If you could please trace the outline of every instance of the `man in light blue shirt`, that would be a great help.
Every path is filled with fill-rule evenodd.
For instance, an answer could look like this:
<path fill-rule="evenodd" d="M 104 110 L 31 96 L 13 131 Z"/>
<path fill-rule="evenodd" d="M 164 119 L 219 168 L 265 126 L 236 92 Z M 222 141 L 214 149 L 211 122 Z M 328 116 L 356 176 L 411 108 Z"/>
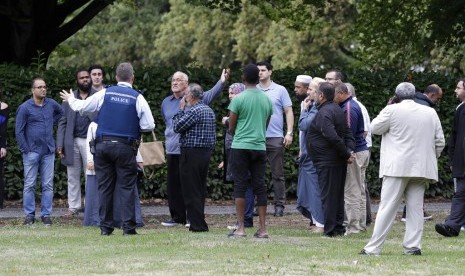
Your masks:
<path fill-rule="evenodd" d="M 273 112 L 266 133 L 266 144 L 267 158 L 271 168 L 272 176 L 271 182 L 273 187 L 274 195 L 274 201 L 275 209 L 274 216 L 283 216 L 285 200 L 285 184 L 283 164 L 284 148 L 291 145 L 293 138 L 293 131 L 294 117 L 292 107 L 292 103 L 288 91 L 282 86 L 272 81 L 271 77 L 273 66 L 267 62 L 259 62 L 258 64 L 260 81 L 256 88 L 261 90 L 269 97 L 273 104 Z M 285 135 L 283 135 L 284 122 L 283 115 L 285 114 L 287 130 Z"/>

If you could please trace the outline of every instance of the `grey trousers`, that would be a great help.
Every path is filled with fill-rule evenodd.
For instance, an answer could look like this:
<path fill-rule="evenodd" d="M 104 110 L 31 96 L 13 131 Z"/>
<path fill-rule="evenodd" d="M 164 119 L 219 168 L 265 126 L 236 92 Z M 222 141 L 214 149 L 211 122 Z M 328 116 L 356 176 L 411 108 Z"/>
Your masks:
<path fill-rule="evenodd" d="M 86 138 L 74 138 L 73 159 L 73 165 L 67 165 L 68 187 L 68 203 L 69 209 L 76 210 L 81 208 L 81 171 L 85 176 L 85 172 L 87 161 Z"/>
<path fill-rule="evenodd" d="M 424 223 L 423 214 L 423 200 L 425 188 L 428 180 L 424 178 L 400 177 L 392 177 L 384 176 L 381 193 L 381 199 L 374 227 L 373 235 L 368 243 L 364 248 L 368 253 L 375 254 L 380 254 L 386 238 L 392 227 L 403 196 L 405 196 L 407 208 L 407 213 L 405 226 L 406 228 L 403 243 L 404 254 L 419 249 L 420 249 Z"/>
<path fill-rule="evenodd" d="M 273 137 L 271 138 L 266 138 L 266 147 L 267 161 L 270 166 L 272 176 L 271 183 L 273 188 L 274 196 L 274 200 L 273 202 L 275 206 L 280 206 L 284 207 L 285 202 L 286 198 L 285 191 L 286 191 L 284 174 L 283 163 L 284 152 L 283 137 Z"/>

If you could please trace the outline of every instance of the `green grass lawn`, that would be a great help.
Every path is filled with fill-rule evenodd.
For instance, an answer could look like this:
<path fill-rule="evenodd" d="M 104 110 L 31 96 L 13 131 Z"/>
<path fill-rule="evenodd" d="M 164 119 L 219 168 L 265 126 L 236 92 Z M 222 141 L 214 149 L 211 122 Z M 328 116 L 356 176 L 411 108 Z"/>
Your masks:
<path fill-rule="evenodd" d="M 121 230 L 116 229 L 113 236 L 101 236 L 98 228 L 81 227 L 79 219 L 65 220 L 54 218 L 52 227 L 45 227 L 40 221 L 31 226 L 21 226 L 22 219 L 0 221 L 0 275 L 90 275 L 95 274 L 118 275 L 345 275 L 349 274 L 370 275 L 464 275 L 465 240 L 462 235 L 457 238 L 445 238 L 434 232 L 434 224 L 443 220 L 446 214 L 436 212 L 432 221 L 425 223 L 425 230 L 423 236 L 422 256 L 403 256 L 402 241 L 405 225 L 397 219 L 380 257 L 357 255 L 371 236 L 372 227 L 365 233 L 348 237 L 328 238 L 307 231 L 308 221 L 298 214 L 287 215 L 281 218 L 269 217 L 269 239 L 257 239 L 252 236 L 256 229 L 248 229 L 247 238 L 226 238 L 228 231 L 224 226 L 235 221 L 233 215 L 212 215 L 207 217 L 210 227 L 210 233 L 191 233 L 183 227 L 163 228 L 159 224 L 161 217 L 145 217 L 146 227 L 138 230 L 139 236 L 123 236 Z"/>

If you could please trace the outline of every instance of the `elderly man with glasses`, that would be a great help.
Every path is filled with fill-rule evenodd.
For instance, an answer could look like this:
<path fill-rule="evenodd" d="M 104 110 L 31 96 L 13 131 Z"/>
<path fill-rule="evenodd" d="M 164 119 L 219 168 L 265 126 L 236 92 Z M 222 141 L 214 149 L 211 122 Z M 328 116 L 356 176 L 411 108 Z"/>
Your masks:
<path fill-rule="evenodd" d="M 179 71 L 174 73 L 171 79 L 171 85 L 172 95 L 167 96 L 162 102 L 161 107 L 161 112 L 166 125 L 165 134 L 165 140 L 167 164 L 167 186 L 168 202 L 171 218 L 161 223 L 164 227 L 172 227 L 181 224 L 186 227 L 190 226 L 186 219 L 186 207 L 183 199 L 182 192 L 179 167 L 180 151 L 180 134 L 173 131 L 173 118 L 179 110 L 181 102 L 187 92 L 188 86 L 188 75 Z M 207 105 L 219 96 L 229 76 L 229 70 L 224 69 L 219 80 L 214 87 L 205 93 L 201 101 Z"/>

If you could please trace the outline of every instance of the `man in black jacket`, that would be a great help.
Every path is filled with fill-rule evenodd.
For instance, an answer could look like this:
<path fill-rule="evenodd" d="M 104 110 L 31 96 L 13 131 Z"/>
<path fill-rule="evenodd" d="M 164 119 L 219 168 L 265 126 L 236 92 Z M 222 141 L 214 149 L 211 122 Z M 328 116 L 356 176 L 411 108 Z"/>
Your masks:
<path fill-rule="evenodd" d="M 435 225 L 435 230 L 440 234 L 447 237 L 454 237 L 459 235 L 461 226 L 465 224 L 465 158 L 463 153 L 465 151 L 463 142 L 465 138 L 465 79 L 463 79 L 458 82 L 455 92 L 457 98 L 461 102 L 455 111 L 452 129 L 448 143 L 448 151 L 450 166 L 456 185 L 455 192 L 452 199 L 450 215 L 446 219 L 444 223 Z"/>
<path fill-rule="evenodd" d="M 436 84 L 432 84 L 428 86 L 427 87 L 423 93 L 419 92 L 416 92 L 415 95 L 414 101 L 417 103 L 434 108 L 438 102 L 442 99 L 443 93 L 442 89 Z"/>
<path fill-rule="evenodd" d="M 354 159 L 354 138 L 347 124 L 344 113 L 340 107 L 333 102 L 335 92 L 335 88 L 333 84 L 326 82 L 322 82 L 318 88 L 316 101 L 318 112 L 310 127 L 307 131 L 307 136 L 306 144 L 311 158 L 317 170 L 320 187 L 325 220 L 324 231 L 324 235 L 331 237 L 344 235 L 345 229 L 343 225 L 344 217 L 344 189 L 347 167 L 347 163 L 351 163 Z"/>

